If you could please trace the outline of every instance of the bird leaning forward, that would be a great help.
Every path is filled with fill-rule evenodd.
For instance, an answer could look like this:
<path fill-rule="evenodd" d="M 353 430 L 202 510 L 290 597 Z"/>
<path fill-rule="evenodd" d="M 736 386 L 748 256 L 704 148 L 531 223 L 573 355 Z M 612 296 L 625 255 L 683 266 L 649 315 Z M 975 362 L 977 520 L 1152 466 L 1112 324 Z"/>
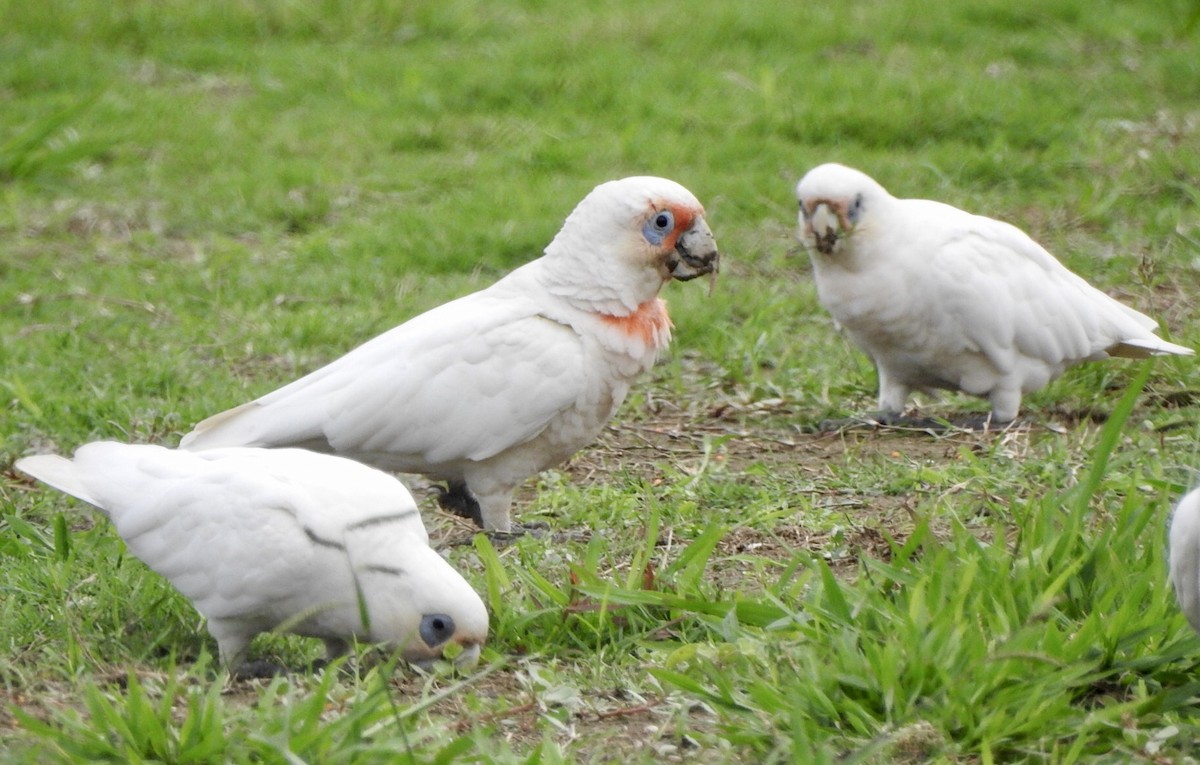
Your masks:
<path fill-rule="evenodd" d="M 481 599 L 464 578 L 429 545 L 426 531 L 411 495 L 396 478 L 351 460 L 294 449 L 227 448 L 200 452 L 179 451 L 158 446 L 97 442 L 79 447 L 72 460 L 56 455 L 29 456 L 16 461 L 16 469 L 103 510 L 133 553 L 191 600 L 217 641 L 221 662 L 236 674 L 260 674 L 263 666 L 244 662 L 252 639 L 259 633 L 278 629 L 324 640 L 328 659 L 345 653 L 351 640 L 389 644 L 409 660 L 423 665 L 437 658 L 453 643 L 462 649 L 454 661 L 463 667 L 476 662 L 487 634 L 489 616 Z"/>
<path fill-rule="evenodd" d="M 320 369 L 254 401 L 204 420 L 179 444 L 188 450 L 228 446 L 297 447 L 337 453 L 390 471 L 422 474 L 448 483 L 442 505 L 472 519 L 486 530 L 511 531 L 510 506 L 514 489 L 527 478 L 562 461 L 593 441 L 624 399 L 633 380 L 651 368 L 670 340 L 672 324 L 658 292 L 671 279 L 688 280 L 717 271 L 719 254 L 700 202 L 680 184 L 657 177 L 632 177 L 600 184 L 579 203 L 542 255 L 487 288 L 432 309 L 379 336 Z"/>
<path fill-rule="evenodd" d="M 1156 321 L 1093 288 L 1015 226 L 933 201 L 895 198 L 868 175 L 840 164 L 824 164 L 809 171 L 798 183 L 799 237 L 810 253 L 819 298 L 848 336 L 870 356 L 878 371 L 878 422 L 899 422 L 913 390 L 950 389 L 988 398 L 992 407 L 988 423 L 1003 424 L 1016 419 L 1023 394 L 1040 389 L 1076 363 L 1116 356 L 1138 358 L 1161 354 L 1193 355 L 1193 350 L 1158 338 Z"/>

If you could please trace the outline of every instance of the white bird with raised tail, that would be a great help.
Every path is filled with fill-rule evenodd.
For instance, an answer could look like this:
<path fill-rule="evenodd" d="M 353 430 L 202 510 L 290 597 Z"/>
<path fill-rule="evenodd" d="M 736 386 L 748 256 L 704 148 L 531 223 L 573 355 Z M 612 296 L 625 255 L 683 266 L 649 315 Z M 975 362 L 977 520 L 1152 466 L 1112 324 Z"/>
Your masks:
<path fill-rule="evenodd" d="M 1109 297 L 1069 270 L 1022 231 L 1012 225 L 929 200 L 896 198 L 863 172 L 832 162 L 810 170 L 798 183 L 799 237 L 810 253 L 819 299 L 846 333 L 875 363 L 879 380 L 877 421 L 899 421 L 913 390 L 950 389 L 990 399 L 990 423 L 1005 424 L 1017 418 L 1023 394 L 1036 391 L 1077 363 L 1116 356 L 1136 358 L 1167 354 L 1193 355 L 1193 350 L 1159 338 L 1157 321 Z"/>
<path fill-rule="evenodd" d="M 324 640 L 327 659 L 343 654 L 352 640 L 391 645 L 410 661 L 424 664 L 440 657 L 451 643 L 462 648 L 455 661 L 464 667 L 476 662 L 487 635 L 489 617 L 482 601 L 466 580 L 429 545 L 427 533 L 411 495 L 397 479 L 351 460 L 294 449 L 226 448 L 193 453 L 156 446 L 98 442 L 80 446 L 72 459 L 50 454 L 24 457 L 15 463 L 17 469 L 104 511 L 133 554 L 173 584 L 207 620 L 208 630 L 218 642 L 220 659 L 233 673 L 242 671 L 251 641 L 256 634 L 277 629 Z"/>

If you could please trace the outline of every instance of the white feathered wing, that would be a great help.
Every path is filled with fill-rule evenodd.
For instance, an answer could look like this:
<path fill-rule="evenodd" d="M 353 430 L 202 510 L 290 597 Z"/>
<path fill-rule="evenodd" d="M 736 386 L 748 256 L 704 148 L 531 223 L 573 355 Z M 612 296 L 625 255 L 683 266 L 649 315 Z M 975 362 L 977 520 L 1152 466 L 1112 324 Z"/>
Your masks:
<path fill-rule="evenodd" d="M 438 472 L 430 467 L 462 459 L 480 461 L 532 438 L 579 396 L 585 384 L 585 348 L 577 333 L 568 325 L 546 317 L 544 306 L 551 297 L 513 289 L 509 282 L 441 305 L 375 338 L 320 369 L 254 401 L 204 420 L 180 444 L 191 450 L 227 445 L 262 446 L 286 445 L 351 454 L 376 466 L 402 472 Z"/>

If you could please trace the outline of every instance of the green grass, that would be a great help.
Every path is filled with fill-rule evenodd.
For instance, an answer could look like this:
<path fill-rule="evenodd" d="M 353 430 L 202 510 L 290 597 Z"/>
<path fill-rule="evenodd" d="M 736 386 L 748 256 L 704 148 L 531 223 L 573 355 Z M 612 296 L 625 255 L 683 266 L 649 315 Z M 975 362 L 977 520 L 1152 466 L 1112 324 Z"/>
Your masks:
<path fill-rule="evenodd" d="M 1200 260 L 1200 54 L 1195 1 L 1146 4 L 1044 2 L 682 3 L 245 1 L 0 2 L 0 665 L 0 759 L 13 762 L 645 762 L 701 758 L 714 762 L 1188 762 L 1200 757 L 1200 643 L 1176 609 L 1163 564 L 1166 512 L 1200 467 L 1194 360 L 1082 366 L 1026 400 L 1026 412 L 1062 427 L 1001 435 L 811 434 L 818 421 L 869 409 L 876 385 L 870 363 L 832 329 L 795 241 L 794 183 L 810 166 L 833 159 L 864 168 L 898 195 L 937 198 L 1019 224 L 1090 281 L 1161 319 L 1173 341 L 1200 346 L 1193 310 Z M 451 548 L 451 557 L 489 601 L 494 626 L 480 671 L 420 677 L 365 656 L 347 671 L 228 686 L 212 670 L 215 649 L 189 604 L 130 555 L 98 515 L 9 471 L 17 456 L 111 438 L 171 444 L 196 421 L 296 377 L 422 310 L 482 286 L 538 254 L 575 203 L 598 182 L 640 172 L 678 179 L 704 201 L 724 257 L 719 287 L 669 286 L 677 342 L 595 446 L 526 487 L 516 512 L 555 531 L 495 550 L 482 537 Z M 296 637 L 266 636 L 254 650 L 298 667 L 320 648 Z M 425 494 L 419 497 L 437 539 L 456 537 Z M 951 396 L 927 408 L 944 413 L 983 409 L 984 403 Z"/>

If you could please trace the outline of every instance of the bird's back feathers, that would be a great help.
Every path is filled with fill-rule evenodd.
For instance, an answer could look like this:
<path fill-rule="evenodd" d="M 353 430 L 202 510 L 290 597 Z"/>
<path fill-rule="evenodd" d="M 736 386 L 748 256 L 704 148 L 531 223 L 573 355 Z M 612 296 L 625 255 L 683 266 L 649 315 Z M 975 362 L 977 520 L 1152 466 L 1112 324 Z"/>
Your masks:
<path fill-rule="evenodd" d="M 583 343 L 573 327 L 547 317 L 531 300 L 497 300 L 487 290 L 436 308 L 373 339 L 322 368 L 259 399 L 202 421 L 180 444 L 190 450 L 227 446 L 294 446 L 364 456 L 370 462 L 409 471 L 456 460 L 483 460 L 533 437 L 578 397 L 585 384 Z"/>

